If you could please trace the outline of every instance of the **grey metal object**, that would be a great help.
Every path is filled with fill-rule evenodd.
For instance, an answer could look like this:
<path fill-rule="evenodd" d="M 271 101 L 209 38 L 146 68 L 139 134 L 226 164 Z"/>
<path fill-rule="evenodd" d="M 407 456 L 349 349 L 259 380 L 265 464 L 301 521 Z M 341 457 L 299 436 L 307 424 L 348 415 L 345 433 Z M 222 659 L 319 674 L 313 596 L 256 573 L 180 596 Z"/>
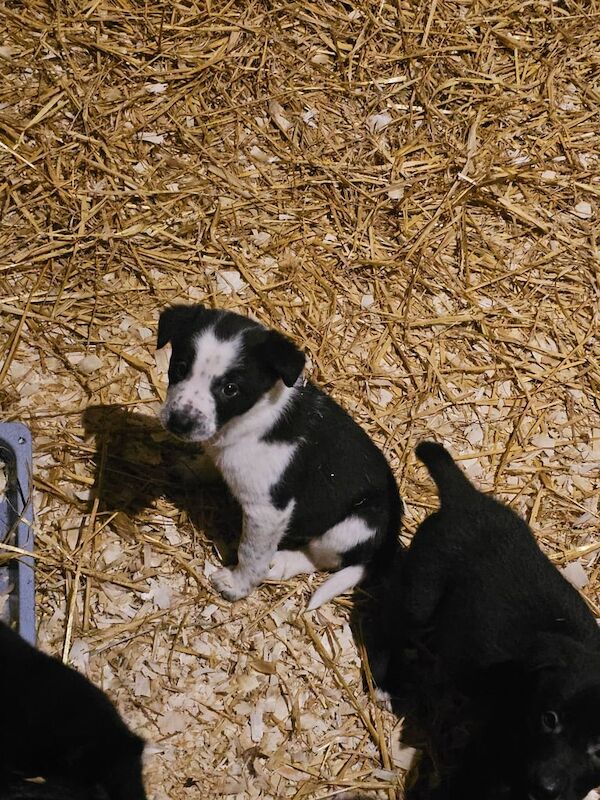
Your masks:
<path fill-rule="evenodd" d="M 32 464 L 32 444 L 29 429 L 20 422 L 0 423 L 0 460 L 4 462 L 7 475 L 7 483 L 4 496 L 0 501 L 0 542 L 7 544 L 28 552 L 33 552 Z M 19 555 L 5 562 L 6 551 L 0 551 L 3 557 L 0 563 L 0 599 L 3 603 L 0 618 L 18 631 L 23 638 L 34 645 L 36 637 L 34 564 L 31 556 Z"/>

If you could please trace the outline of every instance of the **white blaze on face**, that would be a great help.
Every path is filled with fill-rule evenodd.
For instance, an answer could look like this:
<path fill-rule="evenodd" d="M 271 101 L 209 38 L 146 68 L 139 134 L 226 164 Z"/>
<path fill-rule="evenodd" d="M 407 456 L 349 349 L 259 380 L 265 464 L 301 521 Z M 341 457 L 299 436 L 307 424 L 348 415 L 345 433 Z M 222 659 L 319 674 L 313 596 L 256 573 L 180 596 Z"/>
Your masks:
<path fill-rule="evenodd" d="M 194 427 L 189 435 L 190 439 L 203 440 L 212 437 L 217 432 L 217 412 L 215 400 L 211 391 L 211 386 L 215 378 L 221 377 L 231 369 L 239 358 L 241 346 L 241 336 L 227 340 L 221 340 L 216 337 L 214 330 L 211 328 L 197 335 L 194 341 L 195 357 L 189 375 L 184 379 L 169 388 L 163 414 L 165 418 L 172 412 L 186 413 L 194 422 Z"/>

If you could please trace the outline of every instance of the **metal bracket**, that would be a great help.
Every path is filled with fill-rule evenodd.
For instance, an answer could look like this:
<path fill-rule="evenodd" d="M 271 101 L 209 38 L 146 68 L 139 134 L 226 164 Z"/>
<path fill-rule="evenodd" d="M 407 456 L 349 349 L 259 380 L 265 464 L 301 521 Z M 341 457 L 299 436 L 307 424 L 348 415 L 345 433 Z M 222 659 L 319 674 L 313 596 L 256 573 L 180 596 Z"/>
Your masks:
<path fill-rule="evenodd" d="M 32 444 L 30 430 L 23 424 L 18 422 L 0 423 L 0 460 L 4 462 L 7 473 L 7 483 L 4 495 L 0 502 L 0 542 L 32 554 L 34 541 L 33 528 L 32 477 Z M 9 594 L 0 618 L 18 631 L 23 638 L 35 646 L 36 637 L 34 561 L 32 556 L 16 554 L 14 559 L 0 561 L 0 595 Z M 10 551 L 0 551 L 4 558 Z"/>

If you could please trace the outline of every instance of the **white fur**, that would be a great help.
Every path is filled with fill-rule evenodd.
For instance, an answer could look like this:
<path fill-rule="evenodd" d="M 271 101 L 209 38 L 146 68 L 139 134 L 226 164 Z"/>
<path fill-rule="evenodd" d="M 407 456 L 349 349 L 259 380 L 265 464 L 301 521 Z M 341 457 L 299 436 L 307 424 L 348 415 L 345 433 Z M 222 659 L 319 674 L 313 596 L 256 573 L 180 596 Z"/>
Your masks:
<path fill-rule="evenodd" d="M 374 535 L 374 531 L 360 518 L 350 517 L 332 528 L 321 537 L 311 540 L 306 550 L 291 551 L 287 550 L 278 551 L 273 557 L 266 578 L 273 580 L 286 580 L 300 574 L 313 572 L 320 569 L 338 569 L 342 554 L 361 542 L 366 541 Z M 322 584 L 313 595 L 308 606 L 308 610 L 314 610 L 333 598 L 357 585 L 364 578 L 365 570 L 362 565 L 355 565 L 340 570 Z"/>
<path fill-rule="evenodd" d="M 213 452 L 222 451 L 230 447 L 237 447 L 241 440 L 251 437 L 258 439 L 270 431 L 275 423 L 284 412 L 296 391 L 294 387 L 286 387 L 282 381 L 278 381 L 275 385 L 258 400 L 253 407 L 243 414 L 233 418 L 223 426 L 215 437 L 207 445 Z"/>
<path fill-rule="evenodd" d="M 390 693 L 377 687 L 374 690 L 374 695 L 376 702 L 380 705 L 384 707 L 389 711 L 392 711 L 392 699 Z"/>
<path fill-rule="evenodd" d="M 246 505 L 267 505 L 272 507 L 270 492 L 272 486 L 277 483 L 293 457 L 297 444 L 264 441 L 262 437 L 271 429 L 290 401 L 293 390 L 280 381 L 268 392 L 246 413 L 232 419 L 223 426 L 219 432 L 206 443 L 206 450 L 222 473 L 228 485 L 246 511 Z"/>
<path fill-rule="evenodd" d="M 238 599 L 245 596 L 265 578 L 278 545 L 286 531 L 294 509 L 294 500 L 290 501 L 284 509 L 277 509 L 272 503 L 271 488 L 277 483 L 293 457 L 296 444 L 264 441 L 262 437 L 271 429 L 290 401 L 293 391 L 280 381 L 246 413 L 229 421 L 207 444 L 206 449 L 221 472 L 230 489 L 242 506 L 244 514 L 244 526 L 238 552 L 238 566 L 232 570 L 219 570 L 212 579 L 215 586 L 227 599 Z"/>
<path fill-rule="evenodd" d="M 312 596 L 308 606 L 309 611 L 314 610 L 338 595 L 348 591 L 360 583 L 365 574 L 365 568 L 361 565 L 354 565 L 342 569 L 336 572 L 321 585 Z"/>
<path fill-rule="evenodd" d="M 322 536 L 311 541 L 309 547 L 310 555 L 319 569 L 336 569 L 340 563 L 340 555 L 357 545 L 370 539 L 376 534 L 360 517 L 348 517 L 341 522 L 331 528 Z"/>
<path fill-rule="evenodd" d="M 194 339 L 195 356 L 189 377 L 169 387 L 167 398 L 162 414 L 165 422 L 171 412 L 188 412 L 193 409 L 194 428 L 186 438 L 192 441 L 202 441 L 215 435 L 217 428 L 217 418 L 215 401 L 211 392 L 211 385 L 214 379 L 223 375 L 234 366 L 239 356 L 241 347 L 241 337 L 222 341 L 216 337 L 213 328 L 208 328 Z"/>
<path fill-rule="evenodd" d="M 280 550 L 274 556 L 271 563 L 266 577 L 270 580 L 287 580 L 297 575 L 307 573 L 311 573 L 316 570 L 316 566 L 304 550 Z"/>

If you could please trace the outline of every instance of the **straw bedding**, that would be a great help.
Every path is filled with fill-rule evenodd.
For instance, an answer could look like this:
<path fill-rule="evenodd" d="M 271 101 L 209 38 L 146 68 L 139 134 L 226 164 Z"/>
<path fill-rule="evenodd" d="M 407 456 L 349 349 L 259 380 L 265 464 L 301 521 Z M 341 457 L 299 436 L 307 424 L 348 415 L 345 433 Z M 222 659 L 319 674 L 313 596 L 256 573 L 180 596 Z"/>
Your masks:
<path fill-rule="evenodd" d="M 157 315 L 169 301 L 199 301 L 241 311 L 287 332 L 307 349 L 310 375 L 348 408 L 387 452 L 407 503 L 406 540 L 436 499 L 412 452 L 419 438 L 432 435 L 448 444 L 472 477 L 528 517 L 543 547 L 579 586 L 598 612 L 600 420 L 598 217 L 600 4 L 570 0 L 500 3 L 489 0 L 345 2 L 86 0 L 5 0 L 0 5 L 0 398 L 3 420 L 22 419 L 34 432 L 39 637 L 41 645 L 83 670 L 110 693 L 129 722 L 150 741 L 146 772 L 150 795 L 158 800 L 206 796 L 321 798 L 354 790 L 399 797 L 409 755 L 398 746 L 397 723 L 365 695 L 348 620 L 350 602 L 342 599 L 309 616 L 302 612 L 316 577 L 266 586 L 233 607 L 213 595 L 207 576 L 231 545 L 239 517 L 197 454 L 183 452 L 161 432 L 154 415 L 165 389 L 167 354 L 153 350 Z"/>

